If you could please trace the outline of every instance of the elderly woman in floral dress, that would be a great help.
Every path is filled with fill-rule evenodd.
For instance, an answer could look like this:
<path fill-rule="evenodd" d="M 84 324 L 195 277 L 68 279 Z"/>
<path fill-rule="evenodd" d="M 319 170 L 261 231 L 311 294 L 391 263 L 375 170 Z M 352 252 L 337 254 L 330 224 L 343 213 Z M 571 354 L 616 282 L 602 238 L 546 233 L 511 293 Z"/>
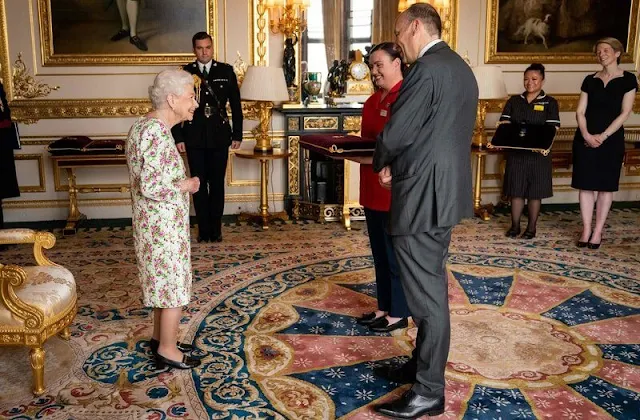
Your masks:
<path fill-rule="evenodd" d="M 177 342 L 178 329 L 183 307 L 190 301 L 192 277 L 190 247 L 189 214 L 189 194 L 199 190 L 199 181 L 197 177 L 187 178 L 184 165 L 171 134 L 171 127 L 186 120 L 191 120 L 197 107 L 192 76 L 183 70 L 165 70 L 158 74 L 149 90 L 153 110 L 135 122 L 129 132 L 126 151 L 132 195 L 134 244 L 145 306 L 154 308 L 154 329 L 150 346 L 155 357 L 157 369 L 168 365 L 185 370 L 200 365 L 199 361 L 183 354 L 192 349 L 191 345 Z"/>

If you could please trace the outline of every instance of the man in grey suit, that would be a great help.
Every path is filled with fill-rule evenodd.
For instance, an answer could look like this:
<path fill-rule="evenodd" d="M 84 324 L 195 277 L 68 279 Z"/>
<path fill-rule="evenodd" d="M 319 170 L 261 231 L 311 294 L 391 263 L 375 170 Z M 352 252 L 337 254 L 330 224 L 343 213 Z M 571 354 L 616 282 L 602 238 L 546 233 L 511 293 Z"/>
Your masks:
<path fill-rule="evenodd" d="M 415 418 L 425 415 L 438 415 L 444 412 L 445 368 L 449 351 L 450 331 L 447 278 L 445 266 L 453 227 L 463 218 L 473 216 L 471 161 L 470 157 L 471 141 L 478 100 L 478 86 L 471 69 L 459 55 L 440 39 L 441 21 L 437 12 L 430 4 L 420 3 L 413 5 L 398 17 L 395 28 L 396 38 L 410 67 L 396 101 L 391 110 L 391 118 L 378 138 L 373 164 L 383 186 L 390 187 L 392 192 L 389 229 L 398 260 L 403 286 L 411 314 L 418 328 L 416 347 L 412 359 L 405 365 L 395 370 L 395 375 L 415 383 L 400 399 L 377 407 L 379 413 L 400 418 Z"/>

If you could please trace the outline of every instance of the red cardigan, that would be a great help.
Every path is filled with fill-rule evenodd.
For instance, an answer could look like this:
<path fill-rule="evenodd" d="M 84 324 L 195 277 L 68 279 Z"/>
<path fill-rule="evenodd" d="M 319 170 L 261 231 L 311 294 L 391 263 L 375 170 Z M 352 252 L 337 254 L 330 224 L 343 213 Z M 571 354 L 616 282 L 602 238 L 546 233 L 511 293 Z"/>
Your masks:
<path fill-rule="evenodd" d="M 375 139 L 382 132 L 386 123 L 390 117 L 390 108 L 397 98 L 402 82 L 401 80 L 391 89 L 384 99 L 382 99 L 382 91 L 378 90 L 365 102 L 362 113 L 361 134 L 362 138 Z M 372 210 L 383 211 L 389 211 L 391 200 L 391 192 L 380 186 L 379 181 L 378 174 L 374 172 L 371 165 L 360 164 L 360 196 L 359 201 L 361 205 Z"/>

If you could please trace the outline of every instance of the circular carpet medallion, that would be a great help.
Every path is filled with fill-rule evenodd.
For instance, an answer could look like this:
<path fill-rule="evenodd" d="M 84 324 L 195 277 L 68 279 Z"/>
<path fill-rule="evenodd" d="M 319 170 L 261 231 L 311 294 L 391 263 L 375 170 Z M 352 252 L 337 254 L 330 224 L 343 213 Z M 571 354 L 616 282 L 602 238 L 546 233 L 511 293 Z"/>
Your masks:
<path fill-rule="evenodd" d="M 633 418 L 640 413 L 640 344 L 640 298 L 632 293 L 554 274 L 488 266 L 490 257 L 473 264 L 451 264 L 448 269 L 452 327 L 451 346 L 447 370 L 447 403 L 445 416 L 457 417 L 465 413 L 474 418 Z M 402 363 L 409 358 L 416 332 L 414 327 L 391 334 L 374 333 L 356 323 L 354 318 L 375 308 L 375 284 L 370 282 L 374 275 L 371 257 L 352 257 L 303 265 L 257 279 L 211 308 L 194 331 L 195 356 L 202 357 L 203 365 L 192 371 L 186 384 L 198 403 L 197 418 L 286 418 L 290 419 L 381 418 L 372 411 L 372 405 L 398 396 L 406 387 L 375 376 L 373 368 L 384 363 Z M 129 349 L 124 341 L 101 348 L 86 358 L 83 369 L 93 380 L 112 384 L 125 377 L 132 401 L 169 401 L 176 395 L 167 379 L 184 373 L 154 371 L 146 340 Z M 162 414 L 172 418 L 197 407 L 194 403 L 170 407 Z M 454 259 L 470 257 L 479 257 L 458 255 Z"/>
<path fill-rule="evenodd" d="M 154 369 L 147 338 L 151 333 L 147 310 L 125 304 L 138 298 L 132 294 L 134 277 L 129 270 L 117 278 L 126 293 L 100 292 L 99 284 L 87 287 L 96 300 L 84 300 L 73 330 L 72 346 L 83 358 L 73 369 L 73 380 L 49 386 L 55 393 L 0 411 L 0 416 L 16 419 L 48 418 L 188 419 L 383 419 L 372 410 L 376 404 L 396 398 L 410 386 L 390 382 L 374 374 L 374 368 L 383 364 L 400 364 L 409 359 L 416 334 L 414 326 L 388 334 L 374 333 L 354 321 L 357 316 L 376 308 L 373 262 L 370 256 L 362 255 L 367 240 L 363 234 L 337 244 L 333 240 L 344 233 L 332 231 L 307 249 L 294 241 L 282 245 L 282 250 L 270 253 L 256 246 L 251 257 L 237 264 L 222 258 L 217 276 L 203 252 L 194 251 L 194 298 L 184 312 L 182 337 L 195 345 L 194 356 L 202 358 L 202 365 L 190 371 Z M 560 259 L 554 247 L 519 247 L 516 253 L 510 244 L 483 246 L 460 240 L 453 245 L 447 272 L 452 325 L 451 346 L 446 373 L 446 410 L 442 418 L 487 419 L 640 419 L 640 298 L 636 271 L 628 268 L 634 264 L 609 260 L 594 263 L 594 259 L 568 252 Z M 305 243 L 304 231 L 296 239 Z"/>

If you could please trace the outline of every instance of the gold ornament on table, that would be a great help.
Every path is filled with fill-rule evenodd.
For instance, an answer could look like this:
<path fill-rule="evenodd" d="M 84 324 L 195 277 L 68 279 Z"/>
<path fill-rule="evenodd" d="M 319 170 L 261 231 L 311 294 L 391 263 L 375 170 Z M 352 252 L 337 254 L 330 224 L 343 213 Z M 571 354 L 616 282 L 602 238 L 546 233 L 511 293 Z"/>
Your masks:
<path fill-rule="evenodd" d="M 13 92 L 14 98 L 23 99 L 32 99 L 47 96 L 54 90 L 58 90 L 60 86 L 50 86 L 44 83 L 36 81 L 33 76 L 28 75 L 28 70 L 22 59 L 22 53 L 20 52 L 17 59 L 14 63 L 13 76 L 12 75 L 13 87 Z"/>
<path fill-rule="evenodd" d="M 362 53 L 360 50 L 356 50 L 354 59 L 350 64 L 347 71 L 345 94 L 341 99 L 340 97 L 334 98 L 334 101 L 338 103 L 343 102 L 365 102 L 374 91 L 374 86 L 372 81 L 369 67 L 364 61 Z"/>
<path fill-rule="evenodd" d="M 239 88 L 241 86 L 248 68 L 247 63 L 243 60 L 239 51 L 237 51 L 237 58 L 233 65 L 233 69 L 236 76 Z"/>
<path fill-rule="evenodd" d="M 195 98 L 196 102 L 200 103 L 200 88 L 202 81 L 199 75 L 195 74 L 192 75 L 194 82 Z"/>

